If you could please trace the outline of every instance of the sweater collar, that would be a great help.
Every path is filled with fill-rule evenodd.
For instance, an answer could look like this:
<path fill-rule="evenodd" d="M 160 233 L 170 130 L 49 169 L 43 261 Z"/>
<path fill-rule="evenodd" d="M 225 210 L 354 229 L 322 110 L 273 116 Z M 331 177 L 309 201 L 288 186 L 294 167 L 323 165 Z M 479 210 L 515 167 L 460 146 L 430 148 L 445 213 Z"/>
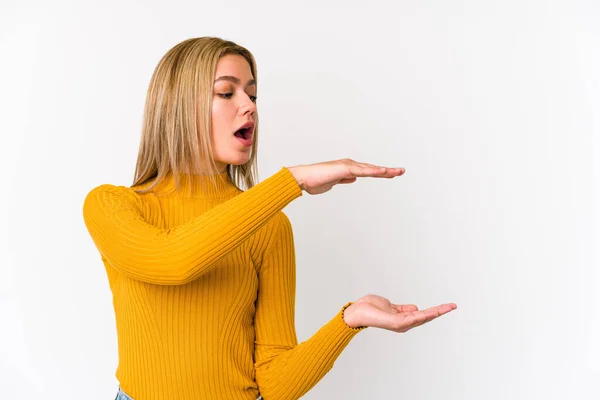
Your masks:
<path fill-rule="evenodd" d="M 228 171 L 222 173 L 209 175 L 203 175 L 193 174 L 189 175 L 182 173 L 173 174 L 173 172 L 169 172 L 161 182 L 158 182 L 153 191 L 157 193 L 172 194 L 177 193 L 182 196 L 189 198 L 211 198 L 226 197 L 238 194 L 240 190 L 236 186 L 228 177 Z M 179 179 L 179 191 L 177 191 L 176 175 Z"/>

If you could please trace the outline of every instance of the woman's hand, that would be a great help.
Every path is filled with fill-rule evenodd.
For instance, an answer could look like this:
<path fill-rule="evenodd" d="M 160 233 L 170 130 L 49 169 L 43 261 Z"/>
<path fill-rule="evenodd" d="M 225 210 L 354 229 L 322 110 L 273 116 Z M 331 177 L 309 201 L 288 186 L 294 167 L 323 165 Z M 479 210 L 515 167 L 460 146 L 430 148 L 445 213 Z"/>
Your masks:
<path fill-rule="evenodd" d="M 348 326 L 355 328 L 358 327 L 375 327 L 402 333 L 428 322 L 457 308 L 456 304 L 452 303 L 444 304 L 419 311 L 416 305 L 404 305 L 392 304 L 388 299 L 376 295 L 370 294 L 361 298 L 344 310 L 344 320 Z"/>
<path fill-rule="evenodd" d="M 313 195 L 328 192 L 335 184 L 346 184 L 355 182 L 358 177 L 392 178 L 401 175 L 405 172 L 405 168 L 388 168 L 365 163 L 357 162 L 350 159 L 337 160 L 307 165 L 294 166 L 288 168 L 302 189 L 308 193 Z"/>

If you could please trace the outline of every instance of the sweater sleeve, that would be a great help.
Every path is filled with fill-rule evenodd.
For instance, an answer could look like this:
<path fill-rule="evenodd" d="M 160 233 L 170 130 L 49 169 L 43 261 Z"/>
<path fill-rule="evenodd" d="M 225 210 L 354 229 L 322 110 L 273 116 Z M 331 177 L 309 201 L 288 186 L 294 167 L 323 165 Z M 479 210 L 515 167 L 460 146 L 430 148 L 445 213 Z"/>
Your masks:
<path fill-rule="evenodd" d="M 218 261 L 232 251 L 282 209 L 293 200 L 302 195 L 302 191 L 292 174 L 284 167 L 280 171 L 246 191 L 179 226 L 171 229 L 161 229 L 146 222 L 141 215 L 142 204 L 137 193 L 127 187 L 108 185 L 101 185 L 89 192 L 83 204 L 83 215 L 86 226 L 102 257 L 116 269 L 131 278 L 149 283 L 171 285 L 189 283 L 205 273 Z"/>
<path fill-rule="evenodd" d="M 350 328 L 343 319 L 343 312 L 352 302 L 348 303 L 326 324 L 309 339 L 298 345 L 295 327 L 295 290 L 296 274 L 294 242 L 290 221 L 282 211 L 278 215 L 279 224 L 277 235 L 264 258 L 259 271 L 259 288 L 255 318 L 255 361 L 256 379 L 261 395 L 267 400 L 298 399 L 318 383 L 333 366 L 335 361 L 356 334 L 367 327 Z"/>

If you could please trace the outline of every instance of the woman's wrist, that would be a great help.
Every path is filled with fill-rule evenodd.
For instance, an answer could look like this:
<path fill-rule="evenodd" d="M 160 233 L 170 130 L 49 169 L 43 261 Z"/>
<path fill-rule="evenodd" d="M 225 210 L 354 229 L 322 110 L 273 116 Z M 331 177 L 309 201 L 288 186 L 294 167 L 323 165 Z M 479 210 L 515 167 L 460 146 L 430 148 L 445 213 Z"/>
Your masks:
<path fill-rule="evenodd" d="M 343 319 L 347 326 L 354 329 L 361 329 L 366 327 L 362 326 L 358 320 L 357 307 L 358 309 L 357 303 L 351 302 L 343 308 Z"/>
<path fill-rule="evenodd" d="M 291 174 L 294 178 L 301 189 L 304 190 L 304 184 L 303 179 L 300 175 L 298 171 L 298 166 L 293 166 L 291 167 L 286 167 Z"/>

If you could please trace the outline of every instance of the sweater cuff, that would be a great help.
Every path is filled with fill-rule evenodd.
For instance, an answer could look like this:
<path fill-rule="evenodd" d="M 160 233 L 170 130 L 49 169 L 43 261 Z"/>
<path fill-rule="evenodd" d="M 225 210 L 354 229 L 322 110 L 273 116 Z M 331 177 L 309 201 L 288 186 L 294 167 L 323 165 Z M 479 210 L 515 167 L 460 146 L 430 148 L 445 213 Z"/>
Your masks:
<path fill-rule="evenodd" d="M 348 307 L 354 303 L 355 302 L 348 302 L 348 303 L 344 305 L 339 313 L 339 316 L 343 325 L 348 329 L 357 333 L 367 328 L 367 326 L 363 326 L 354 328 L 347 325 L 344 319 L 344 312 Z"/>
<path fill-rule="evenodd" d="M 299 184 L 291 172 L 288 168 L 284 166 L 275 174 L 279 177 L 284 181 L 285 189 L 291 191 L 294 195 L 298 197 L 302 196 L 303 191 Z"/>

